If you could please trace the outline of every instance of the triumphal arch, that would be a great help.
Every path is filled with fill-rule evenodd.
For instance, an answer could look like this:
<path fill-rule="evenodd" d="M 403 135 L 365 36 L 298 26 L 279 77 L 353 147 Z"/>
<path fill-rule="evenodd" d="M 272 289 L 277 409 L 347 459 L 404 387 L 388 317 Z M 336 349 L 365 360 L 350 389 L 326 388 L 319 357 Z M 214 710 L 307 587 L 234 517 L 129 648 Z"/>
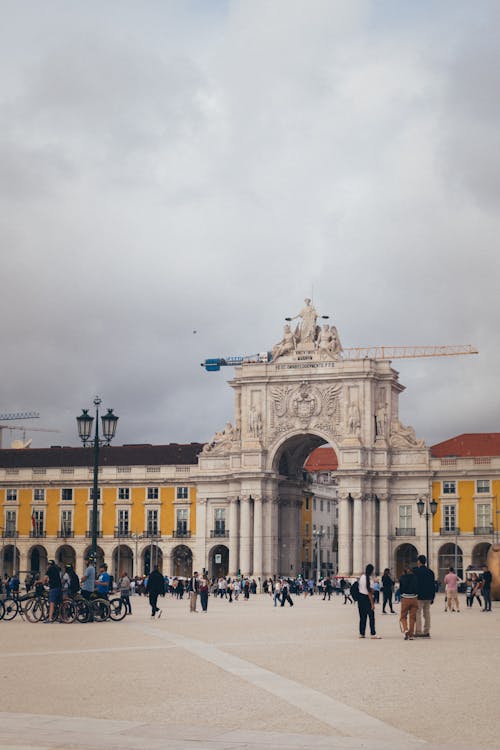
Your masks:
<path fill-rule="evenodd" d="M 301 571 L 301 509 L 304 487 L 303 465 L 313 449 L 327 442 L 334 450 L 338 459 L 339 517 L 338 567 L 341 574 L 359 574 L 367 562 L 374 562 L 379 570 L 388 567 L 392 554 L 391 532 L 397 524 L 393 516 L 396 503 L 406 499 L 413 503 L 418 496 L 429 492 L 429 452 L 423 440 L 418 440 L 413 429 L 402 424 L 399 419 L 399 397 L 404 389 L 389 360 L 352 359 L 344 354 L 336 327 L 323 321 L 310 300 L 306 299 L 300 312 L 286 323 L 281 339 L 268 354 L 240 363 L 230 384 L 234 392 L 234 418 L 205 445 L 199 459 L 197 490 L 197 537 L 204 546 L 211 541 L 207 509 L 210 504 L 224 502 L 228 508 L 228 526 L 229 572 L 265 576 L 276 573 L 293 575 Z M 198 549 L 199 559 L 206 559 L 209 549 Z"/>

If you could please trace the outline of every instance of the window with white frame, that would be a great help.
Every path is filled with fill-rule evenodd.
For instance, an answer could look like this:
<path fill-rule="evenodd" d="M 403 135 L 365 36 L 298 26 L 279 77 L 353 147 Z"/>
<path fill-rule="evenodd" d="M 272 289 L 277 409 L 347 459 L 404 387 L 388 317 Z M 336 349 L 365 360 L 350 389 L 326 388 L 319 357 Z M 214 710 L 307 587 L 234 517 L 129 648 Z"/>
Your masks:
<path fill-rule="evenodd" d="M 73 489 L 71 488 L 62 488 L 61 491 L 61 501 L 71 502 L 73 499 Z"/>
<path fill-rule="evenodd" d="M 5 516 L 5 536 L 14 536 L 16 532 L 16 524 L 17 514 L 15 510 L 7 510 Z"/>
<path fill-rule="evenodd" d="M 127 536 L 129 532 L 129 509 L 118 509 L 118 532 L 120 536 Z"/>
<path fill-rule="evenodd" d="M 33 491 L 33 498 L 34 502 L 45 502 L 45 489 L 41 488 L 35 488 Z"/>
<path fill-rule="evenodd" d="M 118 499 L 121 500 L 129 500 L 130 498 L 130 489 L 127 487 L 119 487 L 118 490 Z"/>
<path fill-rule="evenodd" d="M 72 531 L 72 510 L 61 510 L 61 531 L 63 536 L 71 535 Z"/>
<path fill-rule="evenodd" d="M 226 510 L 223 508 L 216 508 L 214 512 L 214 527 L 216 535 L 225 535 L 226 519 Z"/>
<path fill-rule="evenodd" d="M 176 514 L 176 530 L 177 534 L 186 534 L 188 530 L 188 509 L 177 509 Z"/>
<path fill-rule="evenodd" d="M 399 528 L 404 529 L 408 529 L 412 528 L 412 505 L 399 505 Z"/>
<path fill-rule="evenodd" d="M 92 486 L 89 490 L 89 498 L 92 502 L 94 499 L 94 489 Z M 98 486 L 97 491 L 97 500 L 100 501 L 101 497 L 101 490 Z"/>
<path fill-rule="evenodd" d="M 7 501 L 16 502 L 17 500 L 17 489 L 10 488 L 6 490 L 6 499 Z"/>
<path fill-rule="evenodd" d="M 476 507 L 477 521 L 477 526 L 481 528 L 490 528 L 492 523 L 491 503 L 478 503 Z"/>
<path fill-rule="evenodd" d="M 310 529 L 309 524 L 307 521 L 305 524 L 305 536 L 308 537 L 309 535 L 309 531 Z"/>
<path fill-rule="evenodd" d="M 187 487 L 177 487 L 176 492 L 176 499 L 180 500 L 189 498 L 189 488 Z"/>
<path fill-rule="evenodd" d="M 33 536 L 44 536 L 44 510 L 36 509 L 33 511 L 32 518 Z"/>
<path fill-rule="evenodd" d="M 490 480 L 486 479 L 479 479 L 476 483 L 476 490 L 477 494 L 484 493 L 489 494 L 490 492 Z"/>
<path fill-rule="evenodd" d="M 456 505 L 443 505 L 443 522 L 445 531 L 456 531 Z"/>
<path fill-rule="evenodd" d="M 310 509 L 310 500 L 309 496 L 306 496 L 305 501 L 305 509 L 308 510 Z"/>
<path fill-rule="evenodd" d="M 443 494 L 454 495 L 456 494 L 456 481 L 454 480 L 449 480 L 447 481 L 443 481 L 442 486 L 443 484 Z"/>
<path fill-rule="evenodd" d="M 157 487 L 148 487 L 147 490 L 147 499 L 150 500 L 158 500 L 159 498 L 159 488 Z"/>
<path fill-rule="evenodd" d="M 320 512 L 323 512 L 324 510 L 324 501 L 322 500 L 320 500 Z"/>
<path fill-rule="evenodd" d="M 158 536 L 158 509 L 147 509 L 147 534 L 150 536 Z"/>
<path fill-rule="evenodd" d="M 93 527 L 93 508 L 89 509 L 89 530 L 92 531 Z M 96 518 L 97 522 L 96 526 L 98 533 L 100 530 L 100 511 L 98 508 Z"/>

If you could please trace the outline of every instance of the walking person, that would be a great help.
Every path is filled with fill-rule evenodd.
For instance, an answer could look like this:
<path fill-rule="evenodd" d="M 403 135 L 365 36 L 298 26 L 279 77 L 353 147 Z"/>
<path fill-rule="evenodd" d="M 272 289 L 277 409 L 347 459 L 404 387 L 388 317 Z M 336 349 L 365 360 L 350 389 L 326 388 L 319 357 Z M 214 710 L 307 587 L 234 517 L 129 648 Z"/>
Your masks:
<path fill-rule="evenodd" d="M 418 581 L 411 567 L 407 566 L 399 580 L 401 597 L 400 626 L 406 640 L 414 640 L 416 619 L 418 608 Z"/>
<path fill-rule="evenodd" d="M 392 599 L 394 587 L 394 581 L 391 576 L 390 569 L 386 568 L 383 573 L 382 580 L 382 586 L 383 602 L 382 611 L 385 615 L 386 611 L 386 606 L 389 605 L 390 611 L 393 614 L 395 614 L 393 607 Z"/>
<path fill-rule="evenodd" d="M 482 609 L 482 601 L 480 596 L 482 584 L 478 577 L 476 573 L 472 573 L 472 601 L 470 606 L 472 607 L 475 599 L 477 599 L 480 608 Z"/>
<path fill-rule="evenodd" d="M 381 639 L 376 633 L 375 624 L 375 605 L 373 593 L 373 580 L 372 576 L 374 569 L 373 564 L 368 564 L 365 569 L 365 573 L 360 577 L 359 582 L 358 610 L 359 614 L 359 638 L 365 638 L 367 618 L 369 623 L 371 639 Z"/>
<path fill-rule="evenodd" d="M 333 588 L 331 578 L 327 577 L 324 582 L 324 593 L 323 600 L 325 600 L 327 596 L 329 601 L 331 600 L 331 596 Z"/>
<path fill-rule="evenodd" d="M 491 605 L 491 591 L 492 575 L 488 568 L 486 564 L 482 566 L 483 571 L 482 576 L 482 583 L 481 590 L 483 594 L 484 602 L 484 606 L 483 611 L 488 612 L 492 612 Z"/>
<path fill-rule="evenodd" d="M 199 580 L 198 573 L 196 570 L 193 575 L 189 578 L 188 588 L 190 604 L 190 612 L 197 612 L 196 606 L 197 598 L 199 590 Z"/>
<path fill-rule="evenodd" d="M 126 571 L 123 571 L 119 580 L 118 585 L 120 596 L 121 603 L 125 606 L 125 610 L 128 616 L 132 614 L 130 599 L 131 587 L 131 581 Z"/>
<path fill-rule="evenodd" d="M 50 623 L 54 622 L 54 617 L 55 605 L 62 603 L 62 586 L 60 569 L 56 565 L 55 560 L 50 560 L 46 573 L 44 583 L 49 585 L 49 610 L 48 617 L 45 621 L 46 623 Z"/>
<path fill-rule="evenodd" d="M 427 560 L 425 555 L 419 555 L 417 559 L 417 565 L 413 570 L 418 582 L 418 608 L 416 620 L 416 637 L 423 637 L 430 638 L 430 628 L 431 624 L 430 607 L 434 601 L 436 591 L 435 584 L 435 577 L 434 573 L 427 565 Z"/>
<path fill-rule="evenodd" d="M 199 590 L 200 600 L 202 611 L 206 613 L 208 608 L 209 586 L 209 582 L 207 576 L 203 575 L 199 582 Z"/>
<path fill-rule="evenodd" d="M 275 582 L 273 597 L 275 607 L 277 606 L 277 602 L 280 601 L 281 597 L 281 590 L 282 586 L 280 581 L 279 580 Z"/>
<path fill-rule="evenodd" d="M 285 579 L 282 584 L 281 591 L 281 607 L 284 607 L 286 602 L 288 601 L 289 605 L 293 607 L 294 604 L 290 595 L 289 584 L 287 580 Z"/>
<path fill-rule="evenodd" d="M 149 575 L 147 583 L 146 592 L 149 597 L 149 601 L 151 608 L 151 617 L 155 617 L 156 614 L 159 620 L 162 614 L 162 610 L 157 605 L 158 596 L 161 595 L 163 596 L 165 592 L 165 582 L 163 576 L 159 570 L 159 566 L 157 564 Z"/>
<path fill-rule="evenodd" d="M 449 566 L 449 571 L 444 578 L 446 602 L 448 611 L 456 612 L 460 612 L 458 596 L 458 577 L 455 572 L 453 566 Z"/>

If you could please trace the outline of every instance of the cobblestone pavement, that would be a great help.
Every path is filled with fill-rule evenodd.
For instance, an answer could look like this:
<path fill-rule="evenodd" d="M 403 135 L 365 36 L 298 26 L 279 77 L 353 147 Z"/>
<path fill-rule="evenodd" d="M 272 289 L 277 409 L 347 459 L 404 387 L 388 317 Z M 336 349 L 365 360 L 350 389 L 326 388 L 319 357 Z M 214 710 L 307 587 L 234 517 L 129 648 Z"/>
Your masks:
<path fill-rule="evenodd" d="M 247 602 L 210 599 L 208 613 L 189 613 L 187 600 L 161 599 L 162 619 L 151 619 L 146 599 L 133 597 L 134 614 L 122 622 L 43 626 L 18 621 L 0 622 L 0 677 L 1 683 L 0 748 L 48 748 L 168 750 L 282 748 L 336 748 L 372 750 L 500 747 L 500 731 L 496 701 L 500 684 L 500 606 L 496 603 L 492 613 L 466 609 L 458 613 L 444 613 L 443 597 L 438 597 L 432 609 L 432 638 L 403 642 L 396 616 L 377 613 L 377 630 L 382 640 L 358 640 L 356 607 L 342 604 L 342 599 L 296 598 L 294 608 L 273 607 L 271 599 L 261 594 Z"/>

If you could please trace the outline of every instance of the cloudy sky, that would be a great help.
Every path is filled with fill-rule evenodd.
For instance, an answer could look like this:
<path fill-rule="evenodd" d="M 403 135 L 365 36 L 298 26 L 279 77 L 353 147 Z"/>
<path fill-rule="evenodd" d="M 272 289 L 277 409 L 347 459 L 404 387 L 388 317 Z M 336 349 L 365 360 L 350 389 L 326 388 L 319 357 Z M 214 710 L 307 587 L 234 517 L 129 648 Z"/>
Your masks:
<path fill-rule="evenodd" d="M 0 234 L 2 259 L 0 412 L 37 409 L 42 417 L 28 425 L 61 430 L 60 434 L 32 432 L 34 446 L 78 444 L 74 418 L 97 394 L 121 416 L 116 443 L 205 441 L 232 416 L 231 369 L 209 375 L 198 364 L 206 357 L 268 350 L 281 336 L 283 317 L 297 314 L 305 296 L 312 296 L 319 313 L 330 314 L 344 345 L 429 345 L 473 343 L 480 356 L 394 361 L 407 390 L 401 398 L 401 418 L 430 443 L 464 432 L 499 431 L 498 369 L 500 190 L 499 4 L 493 0 L 408 1 L 260 0 L 107 0 L 0 1 Z M 20 435 L 5 432 L 4 445 Z"/>

